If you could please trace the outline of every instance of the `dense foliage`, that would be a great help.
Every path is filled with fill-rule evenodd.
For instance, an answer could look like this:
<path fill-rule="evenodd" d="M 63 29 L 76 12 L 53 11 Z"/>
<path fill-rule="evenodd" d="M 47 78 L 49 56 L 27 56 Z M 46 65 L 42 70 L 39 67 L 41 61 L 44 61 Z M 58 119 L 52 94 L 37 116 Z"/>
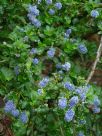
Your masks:
<path fill-rule="evenodd" d="M 29 0 L 15 1 L 4 0 L 0 2 L 0 116 L 1 124 L 5 125 L 5 121 L 8 128 L 11 129 L 15 136 L 53 136 L 102 136 L 102 119 L 101 112 L 102 114 L 101 106 L 102 88 L 93 83 L 87 84 L 86 81 L 90 71 L 89 63 L 92 63 L 95 59 L 96 54 L 102 32 L 102 3 L 99 1 L 70 0 L 44 0 L 33 1 Z M 97 68 L 102 70 L 102 61 L 100 60 Z M 8 117 L 9 121 L 6 121 Z"/>

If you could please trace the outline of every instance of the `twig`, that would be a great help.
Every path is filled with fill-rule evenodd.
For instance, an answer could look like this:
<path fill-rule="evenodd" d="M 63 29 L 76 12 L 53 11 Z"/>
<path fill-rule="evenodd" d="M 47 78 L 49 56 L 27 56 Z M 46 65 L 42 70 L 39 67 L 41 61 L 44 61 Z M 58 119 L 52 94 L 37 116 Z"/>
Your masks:
<path fill-rule="evenodd" d="M 99 47 L 97 51 L 97 55 L 94 63 L 93 64 L 92 70 L 91 71 L 86 81 L 86 84 L 88 84 L 92 78 L 94 74 L 97 64 L 101 55 L 102 49 L 102 36 L 101 38 Z"/>

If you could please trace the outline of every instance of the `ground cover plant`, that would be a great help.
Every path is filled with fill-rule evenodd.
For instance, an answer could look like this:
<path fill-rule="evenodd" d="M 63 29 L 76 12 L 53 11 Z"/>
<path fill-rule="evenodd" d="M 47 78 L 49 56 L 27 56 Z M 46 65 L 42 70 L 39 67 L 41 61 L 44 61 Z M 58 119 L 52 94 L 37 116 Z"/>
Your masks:
<path fill-rule="evenodd" d="M 26 0 L 17 0 L 13 1 L 5 0 L 0 2 L 0 135 L 9 136 L 59 136 L 102 136 L 102 112 L 101 107 L 102 88 L 98 84 L 98 82 L 91 82 L 96 69 L 102 70 L 102 60 L 101 56 L 102 46 L 102 5 L 101 1 L 83 0 L 40 0 L 36 1 Z"/>

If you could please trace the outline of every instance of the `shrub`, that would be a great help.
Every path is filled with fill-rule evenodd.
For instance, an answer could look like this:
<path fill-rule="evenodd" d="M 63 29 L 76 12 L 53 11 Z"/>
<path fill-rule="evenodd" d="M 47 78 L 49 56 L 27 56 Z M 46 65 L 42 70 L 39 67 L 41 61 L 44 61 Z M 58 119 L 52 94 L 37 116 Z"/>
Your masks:
<path fill-rule="evenodd" d="M 8 9 L 9 2 L 2 2 L 1 11 L 1 20 L 0 24 L 2 24 L 3 28 L 0 28 L 2 32 L 2 35 L 0 35 L 1 41 L 1 52 L 0 56 L 1 60 L 0 71 L 0 76 L 1 84 L 0 95 L 4 98 L 5 106 L 1 109 L 2 113 L 12 118 L 12 129 L 15 135 L 18 136 L 28 135 L 33 136 L 44 136 L 50 135 L 48 136 L 56 135 L 54 136 L 64 135 L 68 136 L 75 135 L 93 135 L 94 131 L 95 124 L 98 120 L 100 111 L 100 101 L 96 95 L 98 95 L 95 89 L 101 89 L 92 84 L 86 84 L 86 78 L 88 74 L 86 67 L 88 60 L 93 59 L 95 55 L 97 47 L 95 41 L 91 42 L 86 38 L 88 34 L 95 33 L 102 34 L 102 25 L 101 21 L 102 17 L 102 12 L 100 7 L 100 3 L 91 2 L 71 1 L 66 0 L 58 1 L 53 1 L 47 0 L 45 1 L 37 1 L 32 3 L 28 2 L 19 3 L 11 2 L 12 3 Z M 99 126 L 98 131 L 96 127 L 95 130 L 99 134 L 101 134 L 101 130 Z M 90 121 L 90 116 L 92 120 L 94 117 L 96 122 Z M 8 18 L 3 17 L 6 13 Z M 6 19 L 6 25 L 3 23 Z M 6 37 L 4 34 L 7 32 Z"/>

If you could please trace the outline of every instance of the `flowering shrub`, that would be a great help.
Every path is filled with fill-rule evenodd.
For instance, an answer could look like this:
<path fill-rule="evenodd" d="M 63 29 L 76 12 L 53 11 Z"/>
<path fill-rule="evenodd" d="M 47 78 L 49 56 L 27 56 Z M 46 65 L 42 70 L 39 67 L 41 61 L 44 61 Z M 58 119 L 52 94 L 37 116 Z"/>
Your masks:
<path fill-rule="evenodd" d="M 8 29 L 8 34 L 4 37 L 0 35 L 1 40 L 0 44 L 1 52 L 0 56 L 1 60 L 0 71 L 1 88 L 0 90 L 0 94 L 5 104 L 1 109 L 1 115 L 9 116 L 12 120 L 12 130 L 16 136 L 21 136 L 25 135 L 30 136 L 53 136 L 51 135 L 57 136 L 61 135 L 70 136 L 74 135 L 75 136 L 93 135 L 94 131 L 98 131 L 99 136 L 102 133 L 100 127 L 94 129 L 95 125 L 97 123 L 101 110 L 100 108 L 101 102 L 98 97 L 100 94 L 100 88 L 92 84 L 87 84 L 86 80 L 88 73 L 86 66 L 88 62 L 87 60 L 93 59 L 95 56 L 97 48 L 97 43 L 88 40 L 87 35 L 91 33 L 95 33 L 102 34 L 102 11 L 100 7 L 100 3 L 91 2 L 85 1 L 87 2 L 76 1 L 70 2 L 67 0 L 57 1 L 47 0 L 43 1 L 39 0 L 35 2 L 24 2 L 19 5 L 20 11 L 16 13 L 15 9 L 14 13 L 18 15 L 12 16 L 9 22 L 9 15 L 13 9 L 12 8 L 15 4 L 11 6 L 11 10 L 7 7 L 8 5 L 2 2 L 1 11 L 1 16 L 2 15 L 0 24 L 4 25 L 3 27 Z M 8 25 L 3 24 L 4 20 L 5 20 L 4 16 L 7 11 L 9 11 L 7 15 L 8 20 L 5 21 L 10 23 Z M 91 122 L 89 118 L 95 118 L 96 122 Z M 13 18 L 13 17 L 19 20 L 16 23 Z M 99 93 L 95 92 L 98 88 Z M 4 28 L 0 27 L 1 31 Z M 15 8 L 18 10 L 16 6 Z"/>

